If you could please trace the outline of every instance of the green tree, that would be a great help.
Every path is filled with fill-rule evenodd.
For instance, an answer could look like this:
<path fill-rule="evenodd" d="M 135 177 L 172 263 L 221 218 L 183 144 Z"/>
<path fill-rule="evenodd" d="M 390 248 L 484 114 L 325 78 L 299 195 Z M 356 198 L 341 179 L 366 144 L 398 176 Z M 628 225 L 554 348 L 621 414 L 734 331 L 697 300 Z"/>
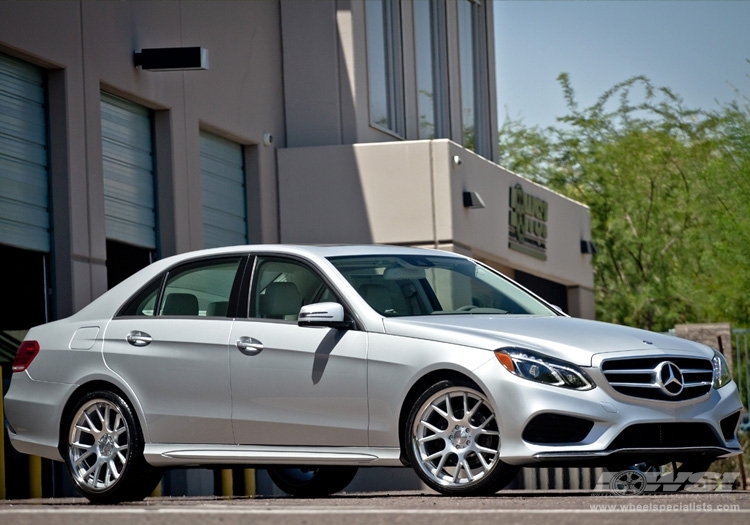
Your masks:
<path fill-rule="evenodd" d="M 580 109 L 568 75 L 559 76 L 568 111 L 552 128 L 525 127 L 521 121 L 506 119 L 499 133 L 500 164 L 590 206 L 593 239 L 598 251 L 594 258 L 596 304 L 598 319 L 656 330 L 666 330 L 681 322 L 742 321 L 747 325 L 750 302 L 744 295 L 750 288 L 750 272 L 743 269 L 750 253 L 750 172 L 750 112 L 747 105 L 736 103 L 712 112 L 686 108 L 681 98 L 668 88 L 656 88 L 646 77 L 633 77 L 610 88 L 590 107 Z"/>

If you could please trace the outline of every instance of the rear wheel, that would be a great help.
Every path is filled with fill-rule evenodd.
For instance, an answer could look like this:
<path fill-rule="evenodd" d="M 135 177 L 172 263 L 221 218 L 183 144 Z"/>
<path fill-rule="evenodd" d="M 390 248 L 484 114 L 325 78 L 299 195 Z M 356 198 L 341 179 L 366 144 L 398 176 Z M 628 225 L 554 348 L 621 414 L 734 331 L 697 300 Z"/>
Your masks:
<path fill-rule="evenodd" d="M 267 470 L 271 479 L 277 487 L 287 494 L 298 497 L 323 497 L 333 494 L 342 490 L 351 483 L 357 472 L 357 467 L 351 466 L 313 466 L 309 467 L 289 468 L 271 468 Z"/>
<path fill-rule="evenodd" d="M 446 495 L 467 496 L 493 494 L 507 485 L 518 472 L 518 468 L 504 463 L 500 460 L 501 437 L 496 413 L 486 397 L 474 386 L 466 381 L 439 381 L 427 390 L 415 403 L 407 420 L 405 440 L 408 459 L 419 477 L 431 488 Z"/>
<path fill-rule="evenodd" d="M 63 454 L 69 475 L 75 487 L 91 502 L 109 504 L 143 499 L 151 493 L 161 478 L 161 472 L 147 464 L 143 456 L 143 435 L 130 407 L 119 395 L 108 391 L 98 391 L 87 394 L 75 405 L 68 420 Z"/>

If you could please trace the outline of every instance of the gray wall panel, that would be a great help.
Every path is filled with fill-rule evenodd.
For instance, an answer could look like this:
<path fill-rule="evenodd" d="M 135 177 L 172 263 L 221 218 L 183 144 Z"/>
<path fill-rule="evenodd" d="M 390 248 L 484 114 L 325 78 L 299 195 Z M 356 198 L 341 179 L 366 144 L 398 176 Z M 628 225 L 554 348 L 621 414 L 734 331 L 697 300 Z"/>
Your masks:
<path fill-rule="evenodd" d="M 102 156 L 104 176 L 105 225 L 107 238 L 147 248 L 156 249 L 156 221 L 151 113 L 149 109 L 102 92 L 101 108 L 102 128 Z"/>
<path fill-rule="evenodd" d="M 206 248 L 247 243 L 247 222 L 243 149 L 241 145 L 202 130 L 200 138 L 202 208 L 204 244 Z"/>

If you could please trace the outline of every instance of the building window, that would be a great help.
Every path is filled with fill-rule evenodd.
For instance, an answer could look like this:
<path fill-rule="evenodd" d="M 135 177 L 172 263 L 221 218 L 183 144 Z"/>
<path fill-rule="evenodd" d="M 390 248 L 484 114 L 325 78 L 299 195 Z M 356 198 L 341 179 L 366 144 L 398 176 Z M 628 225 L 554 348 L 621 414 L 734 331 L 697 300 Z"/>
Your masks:
<path fill-rule="evenodd" d="M 491 158 L 491 145 L 489 111 L 489 90 L 486 21 L 485 7 L 477 0 L 460 0 L 459 5 L 459 39 L 462 115 L 462 142 L 464 146 L 487 158 Z"/>
<path fill-rule="evenodd" d="M 372 125 L 400 136 L 404 135 L 404 117 L 402 65 L 400 0 L 366 0 L 367 53 L 368 59 L 370 113 L 370 121 Z"/>
<path fill-rule="evenodd" d="M 447 70 L 447 48 L 445 3 L 441 1 L 418 0 L 414 1 L 414 27 L 416 58 L 417 88 L 417 103 L 419 122 L 418 138 L 429 139 L 448 136 L 449 128 L 448 116 L 449 112 Z"/>

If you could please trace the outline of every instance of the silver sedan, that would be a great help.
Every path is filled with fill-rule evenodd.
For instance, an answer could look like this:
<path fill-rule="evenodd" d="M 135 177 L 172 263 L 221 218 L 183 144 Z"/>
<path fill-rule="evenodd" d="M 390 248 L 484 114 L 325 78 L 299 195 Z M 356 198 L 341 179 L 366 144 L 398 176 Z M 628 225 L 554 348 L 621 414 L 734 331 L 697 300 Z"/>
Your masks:
<path fill-rule="evenodd" d="M 76 488 L 91 501 L 106 503 L 142 499 L 154 489 L 164 468 L 182 466 L 245 465 L 267 468 L 274 482 L 289 495 L 324 496 L 344 489 L 360 467 L 411 466 L 428 487 L 447 495 L 492 494 L 507 485 L 522 466 L 599 466 L 617 470 L 636 465 L 649 469 L 670 463 L 676 471 L 703 473 L 713 460 L 740 453 L 737 431 L 742 405 L 722 355 L 711 348 L 678 338 L 615 325 L 571 318 L 489 267 L 462 256 L 441 251 L 381 246 L 300 246 L 266 245 L 221 248 L 182 254 L 153 263 L 68 318 L 32 328 L 18 350 L 5 403 L 10 441 L 18 451 L 64 462 Z"/>

